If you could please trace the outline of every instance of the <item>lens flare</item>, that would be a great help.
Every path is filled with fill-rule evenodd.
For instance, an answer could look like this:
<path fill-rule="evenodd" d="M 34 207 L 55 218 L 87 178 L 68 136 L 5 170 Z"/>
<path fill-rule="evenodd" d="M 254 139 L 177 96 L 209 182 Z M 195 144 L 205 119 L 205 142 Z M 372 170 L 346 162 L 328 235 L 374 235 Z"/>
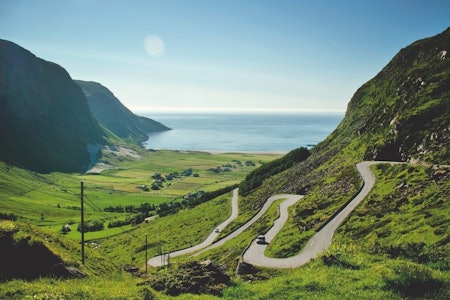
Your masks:
<path fill-rule="evenodd" d="M 149 55 L 153 57 L 161 57 L 164 53 L 165 49 L 165 45 L 163 41 L 159 36 L 155 35 L 149 35 L 145 37 L 144 42 L 144 46 Z"/>

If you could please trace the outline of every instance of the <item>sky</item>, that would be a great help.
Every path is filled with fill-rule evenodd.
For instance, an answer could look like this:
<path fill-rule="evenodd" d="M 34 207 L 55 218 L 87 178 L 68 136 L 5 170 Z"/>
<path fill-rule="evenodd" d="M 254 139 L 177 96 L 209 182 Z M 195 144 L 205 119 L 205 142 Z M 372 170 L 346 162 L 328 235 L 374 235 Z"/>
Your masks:
<path fill-rule="evenodd" d="M 450 26 L 450 1 L 384 0 L 371 1 L 357 0 L 272 0 L 210 0 L 206 1 L 172 0 L 155 1 L 83 0 L 0 0 L 0 38 L 9 40 L 27 49 L 40 58 L 57 63 L 66 69 L 73 79 L 96 81 L 109 88 L 121 102 L 134 112 L 157 112 L 162 111 L 185 112 L 214 111 L 219 112 L 242 111 L 279 112 L 344 112 L 352 96 L 361 85 L 375 76 L 393 57 L 398 51 L 416 40 L 436 35 Z"/>

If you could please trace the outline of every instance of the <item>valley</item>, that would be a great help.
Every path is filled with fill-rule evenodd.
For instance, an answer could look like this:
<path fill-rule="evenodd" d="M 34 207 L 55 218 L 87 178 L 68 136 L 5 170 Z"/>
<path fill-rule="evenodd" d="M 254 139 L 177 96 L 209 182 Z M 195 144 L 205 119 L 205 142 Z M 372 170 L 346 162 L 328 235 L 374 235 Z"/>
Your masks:
<path fill-rule="evenodd" d="M 211 153 L 207 152 L 145 149 L 142 143 L 153 133 L 172 130 L 161 123 L 133 114 L 105 87 L 96 82 L 73 80 L 63 67 L 40 58 L 13 42 L 0 39 L 0 298 L 9 299 L 402 299 L 450 299 L 450 152 L 450 60 L 446 57 L 450 46 L 450 27 L 437 35 L 419 40 L 401 49 L 381 71 L 356 90 L 349 102 L 343 120 L 325 139 L 309 148 L 298 147 L 285 154 L 253 153 Z M 80 231 L 84 227 L 85 253 L 80 249 Z M 85 223 L 81 226 L 81 203 L 82 198 Z M 197 129 L 206 126 L 199 120 Z"/>
<path fill-rule="evenodd" d="M 100 221 L 103 225 L 103 230 L 86 232 L 86 240 L 108 237 L 132 229 L 133 225 L 129 224 L 124 226 L 108 228 L 108 224 L 118 220 L 132 219 L 137 213 L 142 213 L 141 205 L 147 204 L 152 210 L 146 210 L 146 218 L 157 214 L 157 208 L 168 204 L 186 202 L 187 195 L 214 191 L 238 184 L 248 172 L 260 165 L 281 156 L 280 154 L 213 154 L 201 152 L 155 151 L 137 150 L 141 153 L 139 157 L 111 155 L 108 169 L 96 174 L 72 174 L 54 173 L 47 175 L 36 175 L 28 172 L 27 177 L 22 178 L 23 171 L 3 165 L 1 174 L 4 184 L 9 183 L 7 189 L 2 189 L 0 193 L 5 200 L 1 205 L 1 212 L 12 212 L 21 219 L 55 232 L 60 232 L 62 227 L 67 224 L 73 229 L 66 233 L 66 237 L 77 240 L 81 237 L 77 229 L 80 213 L 80 181 L 84 182 L 85 216 L 87 221 Z M 224 169 L 220 172 L 209 170 L 214 168 Z M 191 170 L 189 175 L 182 173 L 187 170 Z M 155 174 L 160 174 L 160 179 L 155 179 Z M 166 179 L 171 173 L 173 178 Z M 106 163 L 108 154 L 103 159 Z"/>

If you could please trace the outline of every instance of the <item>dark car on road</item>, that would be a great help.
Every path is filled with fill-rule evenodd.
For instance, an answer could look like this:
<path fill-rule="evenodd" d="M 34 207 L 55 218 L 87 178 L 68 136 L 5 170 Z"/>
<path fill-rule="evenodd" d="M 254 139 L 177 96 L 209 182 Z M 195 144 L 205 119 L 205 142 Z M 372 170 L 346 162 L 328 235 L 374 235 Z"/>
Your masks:
<path fill-rule="evenodd" d="M 257 244 L 266 244 L 265 236 L 263 235 L 259 235 L 256 240 Z"/>

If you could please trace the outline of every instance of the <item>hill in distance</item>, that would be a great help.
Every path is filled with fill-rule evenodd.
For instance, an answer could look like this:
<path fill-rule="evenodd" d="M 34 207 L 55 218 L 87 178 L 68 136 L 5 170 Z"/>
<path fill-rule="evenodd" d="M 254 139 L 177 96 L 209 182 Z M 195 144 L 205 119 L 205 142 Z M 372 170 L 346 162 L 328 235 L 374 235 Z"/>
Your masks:
<path fill-rule="evenodd" d="M 135 115 L 116 98 L 110 90 L 98 83 L 78 80 L 74 80 L 82 89 L 88 101 L 89 106 L 92 113 L 99 122 L 119 137 L 127 141 L 138 141 L 142 142 L 148 139 L 148 133 L 169 130 L 169 128 L 160 123 L 148 118 Z"/>

